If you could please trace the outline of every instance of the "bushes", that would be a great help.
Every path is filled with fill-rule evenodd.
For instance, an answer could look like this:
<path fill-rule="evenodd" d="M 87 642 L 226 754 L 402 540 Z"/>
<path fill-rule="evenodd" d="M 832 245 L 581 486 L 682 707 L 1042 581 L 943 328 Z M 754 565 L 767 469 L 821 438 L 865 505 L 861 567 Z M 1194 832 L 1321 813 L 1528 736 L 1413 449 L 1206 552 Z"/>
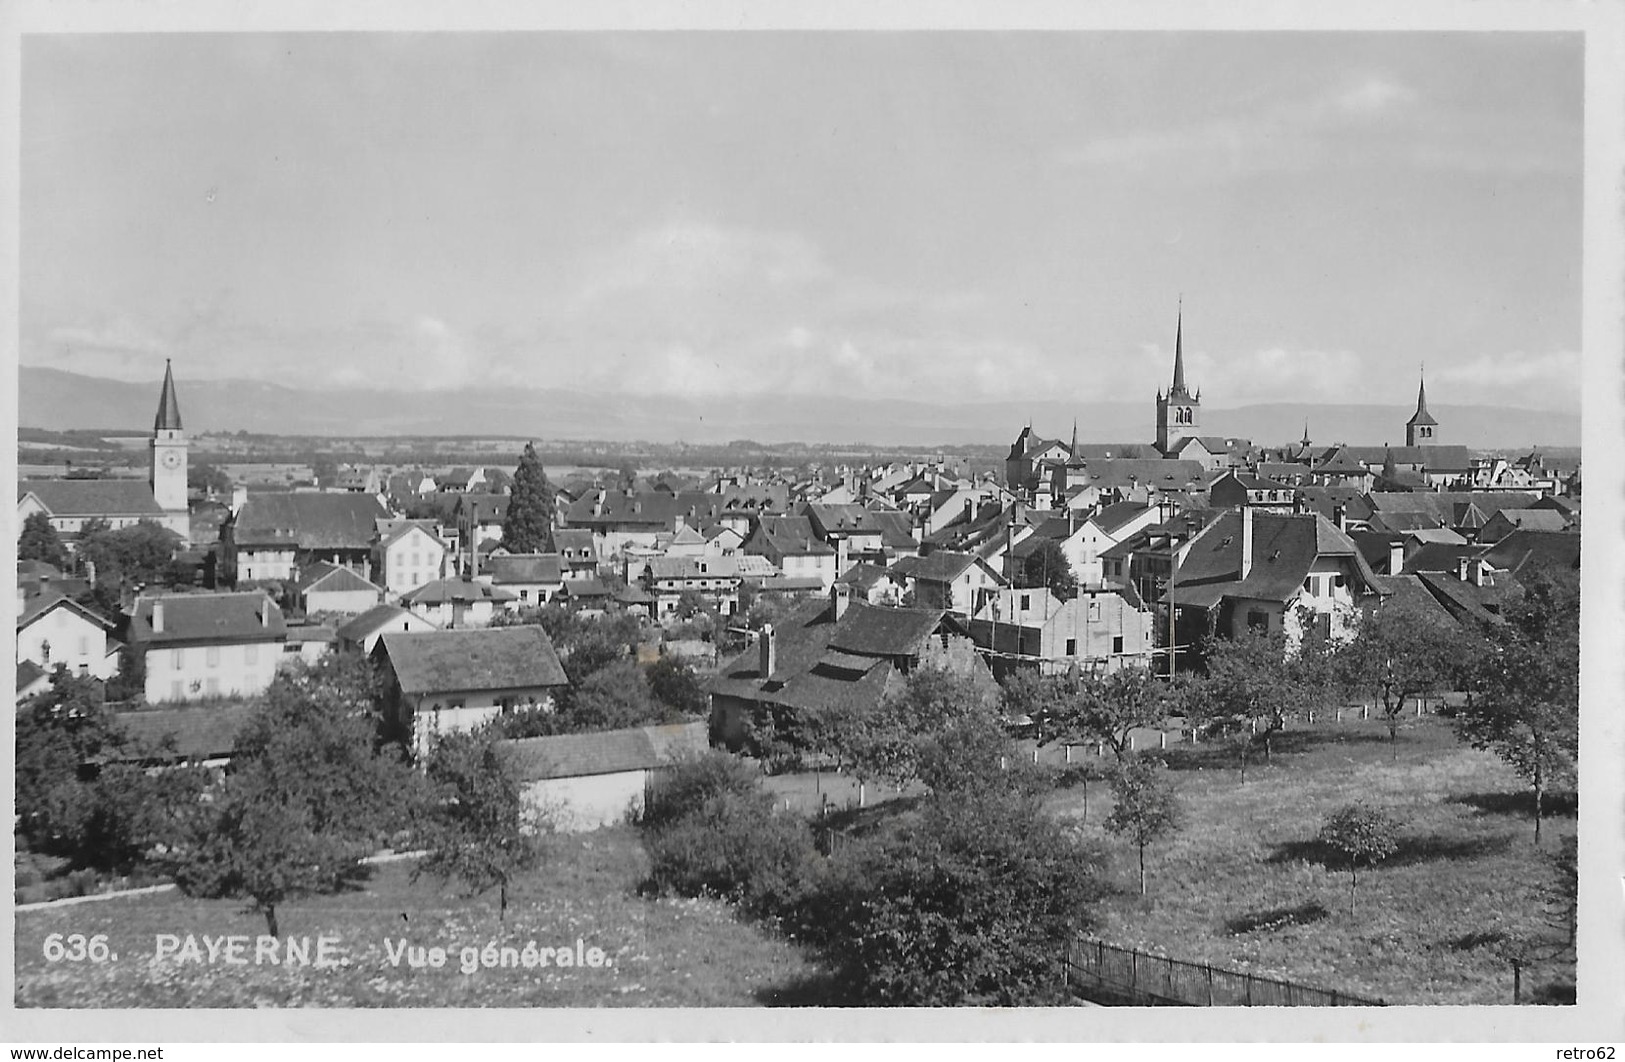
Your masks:
<path fill-rule="evenodd" d="M 921 811 L 893 822 L 879 835 L 850 841 L 828 858 L 816 854 L 806 822 L 774 809 L 754 770 L 724 754 L 714 753 L 678 766 L 650 802 L 641 821 L 651 862 L 649 885 L 658 893 L 729 898 L 748 916 L 773 923 L 787 936 L 816 948 L 834 967 L 855 1001 L 886 1005 L 1025 1004 L 1049 1001 L 1055 992 L 1056 943 L 1088 924 L 1091 905 L 1101 894 L 1094 853 L 1043 813 L 1020 771 L 983 776 L 976 787 L 943 790 L 926 799 Z M 981 759 L 982 742 L 970 741 L 965 746 Z"/>

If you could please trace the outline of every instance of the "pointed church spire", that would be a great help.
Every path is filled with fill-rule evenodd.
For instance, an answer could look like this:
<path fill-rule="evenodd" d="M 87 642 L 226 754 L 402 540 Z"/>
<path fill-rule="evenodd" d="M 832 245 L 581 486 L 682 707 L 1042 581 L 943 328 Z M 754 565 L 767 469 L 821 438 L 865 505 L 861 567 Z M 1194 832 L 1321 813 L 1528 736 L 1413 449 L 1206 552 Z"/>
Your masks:
<path fill-rule="evenodd" d="M 1309 433 L 1307 417 L 1305 418 L 1303 435 L 1302 440 L 1302 445 L 1306 448 L 1311 445 L 1311 441 Z"/>
<path fill-rule="evenodd" d="M 1408 426 L 1429 425 L 1434 425 L 1438 423 L 1430 414 L 1426 405 L 1425 376 L 1419 378 L 1419 387 L 1416 411 L 1408 422 Z"/>
<path fill-rule="evenodd" d="M 1076 457 L 1078 449 L 1077 430 L 1077 421 L 1074 417 L 1070 448 L 1070 456 Z"/>
<path fill-rule="evenodd" d="M 1186 390 L 1182 350 L 1182 297 L 1181 297 L 1176 328 L 1176 356 L 1174 365 L 1172 386 L 1169 394 L 1184 394 Z"/>
<path fill-rule="evenodd" d="M 166 370 L 157 414 L 155 420 L 154 430 L 182 430 L 182 425 L 175 393 L 172 372 L 169 359 L 166 359 Z"/>

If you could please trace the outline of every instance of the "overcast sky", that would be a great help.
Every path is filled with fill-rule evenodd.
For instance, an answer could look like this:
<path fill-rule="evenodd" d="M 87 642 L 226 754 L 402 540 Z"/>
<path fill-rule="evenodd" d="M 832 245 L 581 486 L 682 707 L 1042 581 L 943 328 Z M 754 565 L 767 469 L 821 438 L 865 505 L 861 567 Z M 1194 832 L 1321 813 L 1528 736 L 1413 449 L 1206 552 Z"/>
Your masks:
<path fill-rule="evenodd" d="M 1188 377 L 1211 407 L 1277 400 L 1410 404 L 1425 361 L 1430 400 L 1578 411 L 1583 77 L 1577 34 L 513 34 L 480 35 L 233 35 L 28 37 L 23 44 L 21 361 L 130 380 L 158 379 L 167 355 L 181 378 L 252 377 L 297 386 L 362 383 L 393 388 L 516 385 L 662 394 L 895 394 L 919 400 L 1047 399 L 1145 401 L 1170 375 L 1177 300 L 1183 295 Z"/>

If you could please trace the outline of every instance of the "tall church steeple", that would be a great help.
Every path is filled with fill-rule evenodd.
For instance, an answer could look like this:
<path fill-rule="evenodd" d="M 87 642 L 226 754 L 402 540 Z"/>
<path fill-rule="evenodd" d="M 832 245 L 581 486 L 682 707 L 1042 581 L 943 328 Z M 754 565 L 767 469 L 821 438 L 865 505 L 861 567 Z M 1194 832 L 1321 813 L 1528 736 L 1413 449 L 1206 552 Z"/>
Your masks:
<path fill-rule="evenodd" d="M 1199 415 L 1200 393 L 1193 397 L 1187 387 L 1183 357 L 1182 304 L 1181 300 L 1176 323 L 1176 349 L 1171 387 L 1165 397 L 1159 390 L 1156 403 L 1157 411 L 1157 425 L 1156 448 L 1165 456 L 1172 456 L 1182 440 L 1199 434 Z"/>
<path fill-rule="evenodd" d="M 166 359 L 166 370 L 150 445 L 149 483 L 158 506 L 169 513 L 185 514 L 187 510 L 187 440 L 182 427 L 171 366 Z"/>
<path fill-rule="evenodd" d="M 1416 410 L 1406 425 L 1406 446 L 1429 445 L 1437 445 L 1437 422 L 1428 411 L 1426 403 L 1425 377 L 1419 379 L 1419 388 Z"/>

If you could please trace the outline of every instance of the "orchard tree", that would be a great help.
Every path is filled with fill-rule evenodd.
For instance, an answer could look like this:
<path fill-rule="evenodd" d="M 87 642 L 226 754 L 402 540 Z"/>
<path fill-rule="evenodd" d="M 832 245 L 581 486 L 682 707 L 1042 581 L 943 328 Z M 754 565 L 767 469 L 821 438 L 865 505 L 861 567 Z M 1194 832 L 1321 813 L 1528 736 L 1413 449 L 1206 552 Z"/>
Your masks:
<path fill-rule="evenodd" d="M 1029 712 L 1038 728 L 1040 745 L 1060 740 L 1079 743 L 1098 742 L 1110 747 L 1120 763 L 1128 753 L 1131 732 L 1136 729 L 1162 727 L 1169 713 L 1167 686 L 1146 668 L 1129 665 L 1103 675 L 1086 674 L 1074 684 L 1064 679 L 1050 681 L 1057 683 L 1048 694 L 1039 698 L 1035 712 Z"/>
<path fill-rule="evenodd" d="M 18 560 L 32 560 L 41 561 L 61 570 L 65 569 L 69 560 L 67 551 L 48 514 L 42 511 L 29 515 L 24 521 L 18 541 Z"/>
<path fill-rule="evenodd" d="M 1137 847 L 1141 896 L 1147 893 L 1145 854 L 1147 847 L 1170 834 L 1178 827 L 1180 814 L 1177 798 L 1169 782 L 1166 770 L 1161 763 L 1149 757 L 1135 756 L 1120 765 L 1111 780 L 1115 806 L 1105 822 L 1106 828 Z"/>
<path fill-rule="evenodd" d="M 360 859 L 383 845 L 394 832 L 408 825 L 422 804 L 422 776 L 403 761 L 394 745 L 377 746 L 373 682 L 356 662 L 342 659 L 278 676 L 238 737 L 231 766 L 205 823 L 177 856 L 176 882 L 192 896 L 246 896 L 265 918 L 269 934 L 280 936 L 277 908 L 289 899 L 335 890 L 366 875 Z"/>
<path fill-rule="evenodd" d="M 826 709 L 823 717 L 831 750 L 861 779 L 881 779 L 899 789 L 922 778 L 922 757 L 929 745 L 957 727 L 998 728 L 997 693 L 981 689 L 966 676 L 933 666 L 916 669 L 901 689 L 885 697 L 877 707 L 835 704 Z"/>
<path fill-rule="evenodd" d="M 1343 670 L 1352 685 L 1373 695 L 1379 702 L 1392 742 L 1397 742 L 1397 733 L 1404 708 L 1419 698 L 1449 686 L 1466 637 L 1455 621 L 1441 611 L 1430 613 L 1409 602 L 1395 600 L 1383 603 L 1362 618 L 1354 640 L 1342 650 Z"/>
<path fill-rule="evenodd" d="M 1047 588 L 1062 602 L 1076 597 L 1078 592 L 1078 582 L 1070 561 L 1059 543 L 1045 538 L 1025 559 L 1016 577 L 1017 587 Z"/>
<path fill-rule="evenodd" d="M 173 572 L 172 563 L 181 540 L 179 535 L 154 521 L 144 519 L 133 525 L 114 530 L 101 520 L 87 521 L 79 536 L 78 555 L 81 560 L 95 563 L 97 584 L 114 587 L 166 583 Z"/>
<path fill-rule="evenodd" d="M 1544 796 L 1555 782 L 1568 780 L 1578 753 L 1579 639 L 1579 582 L 1577 573 L 1537 571 L 1525 579 L 1523 595 L 1505 612 L 1505 623 L 1490 631 L 1488 650 L 1481 655 L 1468 704 L 1458 711 L 1455 721 L 1458 734 L 1476 748 L 1494 752 L 1525 780 L 1533 791 L 1535 839 L 1540 841 Z"/>
<path fill-rule="evenodd" d="M 496 887 L 499 892 L 499 919 L 505 919 L 510 885 L 517 876 L 538 866 L 542 855 L 537 834 L 544 824 L 527 810 L 521 784 L 509 759 L 502 754 L 493 733 L 446 733 L 438 739 L 424 767 L 429 791 L 429 807 L 421 830 L 428 853 L 411 872 L 414 881 L 426 873 L 447 880 L 458 878 L 474 896 Z"/>
<path fill-rule="evenodd" d="M 1228 736 L 1237 746 L 1242 781 L 1245 777 L 1249 749 L 1255 738 L 1264 750 L 1266 763 L 1271 757 L 1271 736 L 1284 728 L 1288 714 L 1301 703 L 1305 695 L 1295 669 L 1287 662 L 1285 634 L 1248 630 L 1229 638 L 1211 638 L 1206 650 L 1206 673 L 1187 685 L 1182 696 L 1185 712 L 1201 727 L 1220 736 Z"/>
<path fill-rule="evenodd" d="M 513 476 L 508 505 L 503 523 L 502 546 L 513 553 L 552 552 L 555 492 L 548 480 L 533 443 L 527 443 Z"/>
<path fill-rule="evenodd" d="M 1369 867 L 1393 854 L 1398 848 L 1397 834 L 1400 825 L 1381 811 L 1357 802 L 1343 807 L 1328 818 L 1319 832 L 1318 839 L 1347 859 L 1350 872 L 1350 917 L 1354 918 L 1359 863 L 1363 859 Z"/>

